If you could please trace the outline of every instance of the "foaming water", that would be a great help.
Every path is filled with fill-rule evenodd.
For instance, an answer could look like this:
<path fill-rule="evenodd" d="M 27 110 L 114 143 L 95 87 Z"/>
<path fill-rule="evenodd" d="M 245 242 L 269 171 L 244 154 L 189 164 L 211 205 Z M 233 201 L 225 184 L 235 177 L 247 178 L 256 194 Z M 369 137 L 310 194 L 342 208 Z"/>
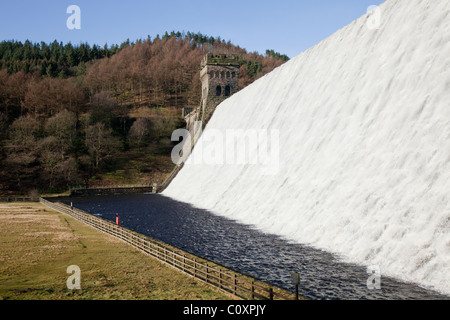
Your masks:
<path fill-rule="evenodd" d="M 214 158 L 220 152 L 210 152 L 216 137 L 233 131 L 279 131 L 279 165 L 272 175 L 263 175 L 261 166 L 249 164 L 235 165 L 225 162 L 187 163 L 163 194 L 174 199 L 257 228 L 262 231 L 338 254 L 351 263 L 379 266 L 384 273 L 450 294 L 450 21 L 450 0 L 388 0 L 380 6 L 381 24 L 378 29 L 367 28 L 368 16 L 363 16 L 228 99 L 219 105 L 192 154 L 190 159 Z M 223 154 L 234 156 L 235 144 L 224 144 Z M 253 156 L 266 146 L 258 141 L 258 148 L 249 149 Z"/>
<path fill-rule="evenodd" d="M 288 241 L 276 235 L 266 234 L 251 227 L 174 200 L 161 195 L 124 195 L 122 196 L 105 196 L 74 198 L 62 198 L 61 201 L 68 204 L 72 203 L 76 207 L 107 220 L 114 221 L 117 214 L 122 226 L 163 241 L 184 250 L 210 259 L 239 271 L 289 290 L 294 290 L 289 275 L 294 271 L 300 272 L 301 277 L 300 293 L 307 297 L 318 299 L 449 299 L 447 297 L 412 284 L 404 283 L 381 275 L 381 290 L 369 290 L 366 285 L 368 277 L 366 268 L 341 262 L 332 254 Z"/>

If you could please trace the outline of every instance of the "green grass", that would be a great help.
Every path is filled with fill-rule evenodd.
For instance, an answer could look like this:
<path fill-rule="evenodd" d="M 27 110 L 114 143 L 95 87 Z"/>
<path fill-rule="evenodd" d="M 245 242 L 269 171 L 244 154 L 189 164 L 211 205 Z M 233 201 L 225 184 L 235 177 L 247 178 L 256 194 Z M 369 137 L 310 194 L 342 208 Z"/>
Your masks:
<path fill-rule="evenodd" d="M 27 300 L 80 300 L 198 300 L 231 299 L 229 296 L 172 269 L 120 241 L 91 228 L 72 218 L 50 210 L 38 203 L 0 204 L 0 299 Z M 70 275 L 65 272 L 69 265 L 78 265 L 81 271 L 81 290 L 67 290 L 66 281 Z"/>

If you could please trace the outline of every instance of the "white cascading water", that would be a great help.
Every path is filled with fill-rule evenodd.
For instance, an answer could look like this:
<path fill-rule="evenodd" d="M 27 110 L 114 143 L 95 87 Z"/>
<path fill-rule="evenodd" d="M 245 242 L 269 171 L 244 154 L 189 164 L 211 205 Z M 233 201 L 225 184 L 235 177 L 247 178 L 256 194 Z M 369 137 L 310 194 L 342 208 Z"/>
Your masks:
<path fill-rule="evenodd" d="M 187 164 L 163 194 L 175 199 L 255 227 L 264 232 L 276 234 L 290 240 L 332 252 L 348 262 L 379 266 L 382 274 L 413 282 L 450 295 L 450 0 L 389 0 L 380 6 L 381 23 L 378 29 L 369 28 L 367 14 L 228 99 L 217 108 L 200 141 L 208 141 L 212 132 L 234 129 L 255 130 L 279 130 L 279 171 L 274 175 L 264 175 L 259 166 L 222 164 L 214 165 Z M 205 150 L 195 147 L 193 157 Z"/>

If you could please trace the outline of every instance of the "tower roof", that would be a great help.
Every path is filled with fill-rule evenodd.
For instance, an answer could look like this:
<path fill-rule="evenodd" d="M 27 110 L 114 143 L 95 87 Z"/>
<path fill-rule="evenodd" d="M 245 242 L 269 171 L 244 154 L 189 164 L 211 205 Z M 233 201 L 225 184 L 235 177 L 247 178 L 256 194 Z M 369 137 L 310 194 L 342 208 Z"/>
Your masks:
<path fill-rule="evenodd" d="M 240 66 L 239 61 L 239 56 L 235 54 L 207 54 L 204 58 L 201 64 L 202 68 L 208 65 L 215 65 L 234 66 Z"/>

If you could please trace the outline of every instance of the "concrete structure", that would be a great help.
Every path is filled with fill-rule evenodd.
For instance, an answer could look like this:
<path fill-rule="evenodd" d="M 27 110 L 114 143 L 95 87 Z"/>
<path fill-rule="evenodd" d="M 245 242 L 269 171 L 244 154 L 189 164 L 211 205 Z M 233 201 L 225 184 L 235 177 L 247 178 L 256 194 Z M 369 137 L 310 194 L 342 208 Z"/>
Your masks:
<path fill-rule="evenodd" d="M 202 101 L 201 105 L 200 116 L 204 126 L 206 125 L 217 106 L 226 99 L 238 91 L 239 63 L 237 55 L 221 55 L 208 54 L 204 58 L 201 64 L 202 69 L 200 75 L 202 86 Z"/>
<path fill-rule="evenodd" d="M 193 146 L 201 133 L 199 129 L 204 128 L 208 122 L 218 105 L 226 99 L 238 91 L 239 68 L 239 55 L 209 54 L 204 57 L 201 66 L 200 78 L 202 83 L 202 98 L 200 106 L 196 109 L 188 108 L 182 108 L 182 116 L 186 122 L 186 128 L 190 131 Z M 203 122 L 201 126 L 195 123 L 199 121 Z"/>

